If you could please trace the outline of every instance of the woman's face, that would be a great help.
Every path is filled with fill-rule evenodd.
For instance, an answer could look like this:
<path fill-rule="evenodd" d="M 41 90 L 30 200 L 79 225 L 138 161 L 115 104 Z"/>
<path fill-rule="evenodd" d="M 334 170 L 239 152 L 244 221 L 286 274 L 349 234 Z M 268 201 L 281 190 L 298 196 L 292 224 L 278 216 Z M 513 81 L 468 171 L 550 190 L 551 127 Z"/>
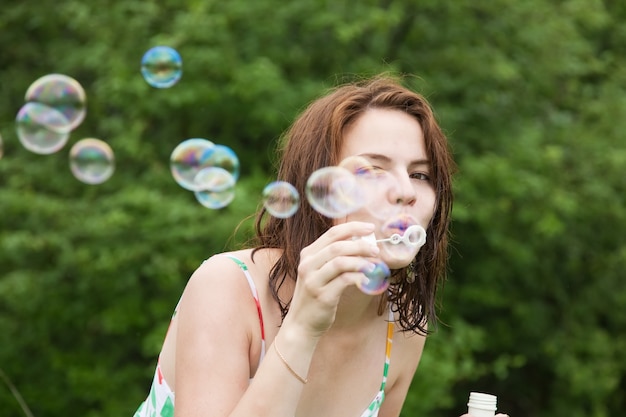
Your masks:
<path fill-rule="evenodd" d="M 399 110 L 383 109 L 369 109 L 346 129 L 339 159 L 354 172 L 359 172 L 367 194 L 365 206 L 347 216 L 344 221 L 366 221 L 376 224 L 376 239 L 387 239 L 394 234 L 403 235 L 407 227 L 417 224 L 426 229 L 430 223 L 435 210 L 436 194 L 430 178 L 430 169 L 431 165 L 426 152 L 424 137 L 420 124 L 415 118 Z M 416 250 L 401 244 L 394 245 L 388 242 L 379 244 L 381 251 L 380 257 L 390 268 L 395 269 L 406 266 L 416 254 Z"/>

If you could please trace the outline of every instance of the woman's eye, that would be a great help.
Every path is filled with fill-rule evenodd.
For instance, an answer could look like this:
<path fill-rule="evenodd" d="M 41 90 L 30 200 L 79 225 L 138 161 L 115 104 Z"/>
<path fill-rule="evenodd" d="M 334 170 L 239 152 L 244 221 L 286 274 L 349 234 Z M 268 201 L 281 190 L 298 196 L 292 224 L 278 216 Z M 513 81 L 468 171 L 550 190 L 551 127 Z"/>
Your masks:
<path fill-rule="evenodd" d="M 359 167 L 355 170 L 354 174 L 360 177 L 366 178 L 377 177 L 383 175 L 385 171 L 382 168 L 374 166 L 362 166 L 364 167 Z"/>
<path fill-rule="evenodd" d="M 428 174 L 420 172 L 410 173 L 410 178 L 425 181 L 430 181 L 430 177 Z"/>

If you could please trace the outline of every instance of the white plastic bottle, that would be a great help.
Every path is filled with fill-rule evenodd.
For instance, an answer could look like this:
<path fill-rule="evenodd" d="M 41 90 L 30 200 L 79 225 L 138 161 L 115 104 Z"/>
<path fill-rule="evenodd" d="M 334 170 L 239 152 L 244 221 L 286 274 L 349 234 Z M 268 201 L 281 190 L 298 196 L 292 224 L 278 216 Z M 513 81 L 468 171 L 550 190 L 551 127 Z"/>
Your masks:
<path fill-rule="evenodd" d="M 473 417 L 491 417 L 495 416 L 495 412 L 497 408 L 497 397 L 494 395 L 482 393 L 475 392 L 471 392 L 469 397 L 468 408 L 468 413 Z"/>

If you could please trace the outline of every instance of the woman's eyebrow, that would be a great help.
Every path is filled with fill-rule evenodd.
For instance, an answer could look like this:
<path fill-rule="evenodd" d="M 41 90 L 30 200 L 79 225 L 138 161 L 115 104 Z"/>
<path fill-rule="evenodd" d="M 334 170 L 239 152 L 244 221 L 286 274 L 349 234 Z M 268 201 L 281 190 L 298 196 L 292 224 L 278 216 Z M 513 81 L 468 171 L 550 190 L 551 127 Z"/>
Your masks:
<path fill-rule="evenodd" d="M 382 154 L 372 153 L 365 153 L 363 154 L 359 154 L 359 156 L 370 159 L 379 161 L 390 162 L 392 159 L 387 156 Z M 424 158 L 422 159 L 417 159 L 410 162 L 408 166 L 415 166 L 430 165 L 430 160 Z"/>
<path fill-rule="evenodd" d="M 365 154 L 360 154 L 357 156 L 364 157 L 370 159 L 383 161 L 388 162 L 392 159 L 384 155 L 375 153 L 363 153 Z"/>

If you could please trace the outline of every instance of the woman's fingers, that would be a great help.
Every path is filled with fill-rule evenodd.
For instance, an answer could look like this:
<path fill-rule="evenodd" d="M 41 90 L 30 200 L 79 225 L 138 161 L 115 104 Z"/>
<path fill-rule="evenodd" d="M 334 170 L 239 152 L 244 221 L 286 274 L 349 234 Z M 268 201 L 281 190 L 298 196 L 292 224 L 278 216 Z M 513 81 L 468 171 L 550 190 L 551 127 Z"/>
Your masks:
<path fill-rule="evenodd" d="M 334 319 L 336 308 L 342 293 L 347 287 L 364 283 L 367 279 L 363 273 L 372 270 L 376 267 L 371 260 L 377 257 L 379 250 L 377 246 L 361 238 L 373 233 L 374 227 L 371 223 L 351 222 L 332 227 L 313 243 L 302 250 L 300 254 L 300 263 L 298 267 L 298 275 L 290 316 L 294 320 L 302 324 L 313 334 L 318 335 L 327 330 Z"/>
<path fill-rule="evenodd" d="M 365 277 L 364 272 L 372 271 L 376 265 L 362 256 L 336 256 L 327 262 L 319 269 L 313 272 L 306 274 L 302 277 L 304 286 L 314 295 L 319 293 L 335 281 L 340 280 L 344 284 L 334 285 L 327 290 L 338 287 L 341 288 L 353 284 L 358 284 L 362 282 Z"/>
<path fill-rule="evenodd" d="M 379 253 L 378 247 L 367 242 L 361 239 L 355 240 L 346 240 L 333 242 L 316 251 L 309 251 L 301 253 L 301 262 L 299 268 L 299 273 L 306 273 L 307 271 L 324 270 L 328 273 L 337 273 L 343 271 L 350 271 L 353 264 L 344 259 L 348 257 L 353 257 L 369 258 L 376 257 Z"/>
<path fill-rule="evenodd" d="M 301 254 L 306 256 L 311 253 L 316 253 L 328 246 L 330 244 L 334 242 L 350 240 L 360 240 L 359 238 L 366 236 L 374 232 L 374 226 L 372 223 L 360 222 L 350 222 L 338 225 L 332 227 L 323 234 L 313 243 L 302 250 Z"/>

